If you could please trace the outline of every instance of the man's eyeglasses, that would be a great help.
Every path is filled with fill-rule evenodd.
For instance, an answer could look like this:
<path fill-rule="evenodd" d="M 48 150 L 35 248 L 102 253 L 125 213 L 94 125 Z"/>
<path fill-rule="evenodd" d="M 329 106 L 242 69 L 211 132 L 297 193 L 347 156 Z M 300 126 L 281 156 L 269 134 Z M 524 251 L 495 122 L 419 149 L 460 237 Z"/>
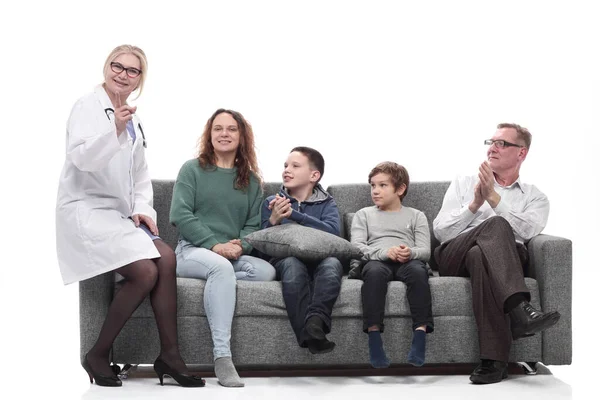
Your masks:
<path fill-rule="evenodd" d="M 116 73 L 119 74 L 125 70 L 128 77 L 133 78 L 135 78 L 139 76 L 142 72 L 142 71 L 136 68 L 130 67 L 125 67 L 119 63 L 117 62 L 111 62 L 110 65 L 111 70 Z"/>
<path fill-rule="evenodd" d="M 504 140 L 498 140 L 488 139 L 484 141 L 485 146 L 486 145 L 497 145 L 495 146 L 499 148 L 514 147 L 520 147 L 518 148 L 524 147 L 524 146 L 508 142 Z"/>

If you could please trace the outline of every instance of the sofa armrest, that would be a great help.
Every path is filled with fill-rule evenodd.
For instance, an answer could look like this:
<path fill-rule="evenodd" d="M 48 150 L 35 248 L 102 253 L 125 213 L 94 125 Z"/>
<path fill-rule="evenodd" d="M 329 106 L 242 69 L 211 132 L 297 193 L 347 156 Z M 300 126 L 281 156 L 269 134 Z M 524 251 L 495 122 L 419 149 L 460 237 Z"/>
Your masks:
<path fill-rule="evenodd" d="M 80 349 L 80 355 L 82 362 L 85 354 L 89 351 L 96 341 L 112 300 L 114 288 L 114 273 L 111 271 L 83 281 L 79 282 Z"/>
<path fill-rule="evenodd" d="M 571 364 L 572 360 L 572 242 L 564 238 L 542 234 L 531 239 L 528 244 L 529 261 L 531 276 L 537 280 L 540 292 L 541 307 L 543 311 L 560 311 L 561 317 L 557 325 L 547 330 L 542 333 L 542 351 L 543 357 L 542 362 L 547 365 L 554 365 Z"/>

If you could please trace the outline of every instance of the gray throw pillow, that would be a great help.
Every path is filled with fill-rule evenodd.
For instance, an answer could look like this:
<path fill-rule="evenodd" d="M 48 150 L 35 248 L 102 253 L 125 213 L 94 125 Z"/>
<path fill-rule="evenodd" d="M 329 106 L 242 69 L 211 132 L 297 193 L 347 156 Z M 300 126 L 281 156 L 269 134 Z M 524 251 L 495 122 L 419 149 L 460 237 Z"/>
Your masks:
<path fill-rule="evenodd" d="M 244 238 L 249 243 L 256 249 L 263 253 L 276 258 L 283 258 L 292 256 L 308 262 L 317 262 L 329 257 L 337 257 L 340 261 L 355 258 L 362 258 L 362 252 L 355 246 L 346 240 L 337 236 L 323 231 L 293 223 L 290 223 L 271 227 L 251 233 Z"/>

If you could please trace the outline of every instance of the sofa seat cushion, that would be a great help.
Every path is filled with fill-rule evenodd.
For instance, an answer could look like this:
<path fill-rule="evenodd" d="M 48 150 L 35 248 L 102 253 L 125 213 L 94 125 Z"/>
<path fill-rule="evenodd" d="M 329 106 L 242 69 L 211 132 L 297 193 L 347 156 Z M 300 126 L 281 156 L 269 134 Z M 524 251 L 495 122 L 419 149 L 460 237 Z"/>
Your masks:
<path fill-rule="evenodd" d="M 281 281 L 263 282 L 237 281 L 237 300 L 235 316 L 266 316 L 288 318 L 281 291 Z M 456 277 L 430 277 L 430 283 L 434 316 L 473 316 L 472 310 L 470 281 L 466 278 Z M 206 316 L 203 304 L 205 281 L 188 278 L 178 278 L 178 317 Z M 348 279 L 345 275 L 342 282 L 342 289 L 334 308 L 333 317 L 362 317 L 361 290 L 362 280 Z M 386 316 L 391 317 L 397 316 L 410 317 L 410 310 L 406 296 L 406 287 L 404 283 L 395 281 L 389 284 L 385 311 Z M 539 307 L 540 302 L 537 281 L 531 278 L 525 278 L 525 282 L 531 293 L 533 306 Z M 148 318 L 153 316 L 149 299 L 145 299 L 141 306 L 134 312 L 134 317 Z M 122 285 L 116 282 L 117 289 Z"/>

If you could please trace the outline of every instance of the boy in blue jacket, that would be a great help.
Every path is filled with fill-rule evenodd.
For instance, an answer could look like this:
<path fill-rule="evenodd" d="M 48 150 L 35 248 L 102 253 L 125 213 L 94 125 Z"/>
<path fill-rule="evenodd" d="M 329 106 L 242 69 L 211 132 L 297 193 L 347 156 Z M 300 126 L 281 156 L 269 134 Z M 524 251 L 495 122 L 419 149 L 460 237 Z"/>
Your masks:
<path fill-rule="evenodd" d="M 332 351 L 336 344 L 325 337 L 331 331 L 331 312 L 340 292 L 343 269 L 341 262 L 337 258 L 329 257 L 317 263 L 306 263 L 294 257 L 271 260 L 282 283 L 282 291 L 288 315 L 300 347 L 308 347 L 312 354 L 326 353 Z M 323 231 L 340 236 L 340 220 L 337 206 L 333 198 L 318 184 L 324 173 L 324 159 L 317 150 L 307 147 L 295 147 L 289 154 L 282 173 L 283 183 L 280 193 L 267 198 L 263 204 L 261 214 L 262 228 L 288 223 L 296 223 Z"/>

